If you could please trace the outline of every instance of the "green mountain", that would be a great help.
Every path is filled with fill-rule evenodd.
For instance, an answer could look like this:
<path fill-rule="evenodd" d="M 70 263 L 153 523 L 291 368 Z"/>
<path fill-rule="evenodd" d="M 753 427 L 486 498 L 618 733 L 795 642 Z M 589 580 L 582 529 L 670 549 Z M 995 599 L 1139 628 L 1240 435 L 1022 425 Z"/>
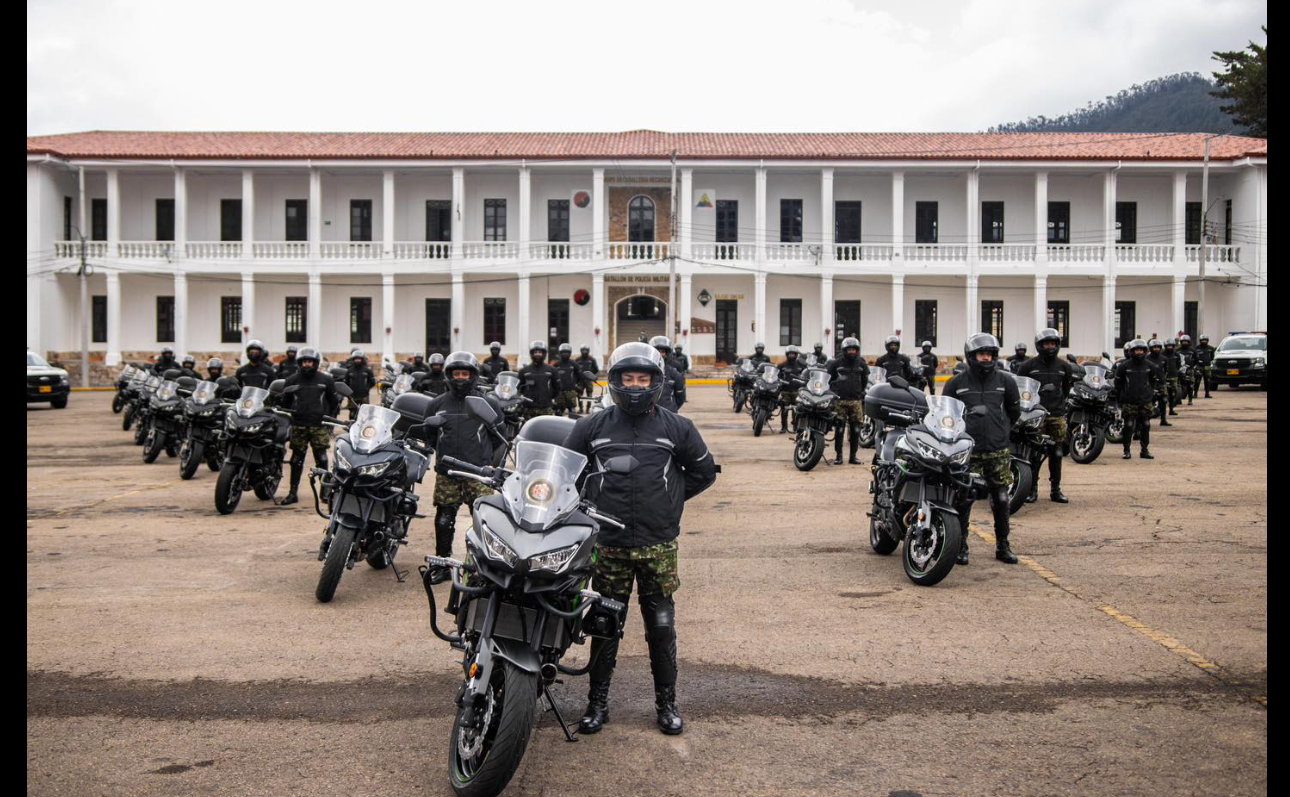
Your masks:
<path fill-rule="evenodd" d="M 1015 133 L 1022 132 L 1186 132 L 1237 133 L 1242 132 L 1229 115 L 1220 110 L 1222 101 L 1208 94 L 1216 88 L 1215 83 L 1197 73 L 1181 73 L 1156 79 L 1121 91 L 1098 102 L 1091 102 L 1084 108 L 1053 118 L 1038 116 L 1023 121 L 1001 124 L 990 128 L 989 132 Z"/>

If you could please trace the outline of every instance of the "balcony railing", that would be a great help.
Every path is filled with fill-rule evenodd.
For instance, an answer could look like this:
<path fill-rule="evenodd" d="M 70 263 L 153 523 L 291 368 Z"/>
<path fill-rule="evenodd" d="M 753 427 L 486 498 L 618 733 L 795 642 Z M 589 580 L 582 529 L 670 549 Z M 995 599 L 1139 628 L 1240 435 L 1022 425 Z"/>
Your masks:
<path fill-rule="evenodd" d="M 561 260 L 572 260 L 583 261 L 592 259 L 594 252 L 593 244 L 587 243 L 553 242 L 534 242 L 530 244 L 528 257 L 532 259 Z"/>
<path fill-rule="evenodd" d="M 778 262 L 816 262 L 822 246 L 795 242 L 773 242 L 766 244 L 766 259 Z"/>
<path fill-rule="evenodd" d="M 393 258 L 398 259 L 448 259 L 452 257 L 452 242 L 394 242 L 393 247 Z"/>
<path fill-rule="evenodd" d="M 269 260 L 294 259 L 303 259 L 309 257 L 309 243 L 301 241 L 293 241 L 289 242 L 252 242 L 252 253 L 255 258 Z"/>
<path fill-rule="evenodd" d="M 885 244 L 869 244 L 848 243 L 834 245 L 834 258 L 838 261 L 889 261 L 893 258 L 894 246 Z"/>
<path fill-rule="evenodd" d="M 204 242 L 186 242 L 184 250 L 185 258 L 211 260 L 240 259 L 243 252 L 243 243 L 239 241 L 235 242 L 214 241 Z"/>
<path fill-rule="evenodd" d="M 1206 245 L 1206 261 L 1217 263 L 1239 263 L 1241 259 L 1241 247 L 1236 245 L 1212 245 Z M 1188 262 L 1199 262 L 1201 245 L 1186 245 L 1185 250 L 1185 257 Z"/>
<path fill-rule="evenodd" d="M 81 253 L 82 241 L 58 241 L 54 243 L 55 256 L 61 258 L 80 257 Z M 90 257 L 97 257 L 101 258 L 107 256 L 108 246 L 106 241 L 84 241 L 85 256 Z"/>
<path fill-rule="evenodd" d="M 755 260 L 756 249 L 754 244 L 748 243 L 718 242 L 692 243 L 692 251 L 695 259 L 709 261 L 751 261 Z"/>
<path fill-rule="evenodd" d="M 520 252 L 520 243 L 511 241 L 494 241 L 490 242 L 466 242 L 462 244 L 463 258 L 469 260 L 507 260 L 518 259 Z"/>
<path fill-rule="evenodd" d="M 1165 244 L 1116 244 L 1115 249 L 1115 255 L 1117 262 L 1123 263 L 1146 264 L 1169 264 L 1173 262 L 1174 246 Z"/>
<path fill-rule="evenodd" d="M 171 259 L 176 256 L 175 243 L 171 241 L 118 241 L 116 245 L 117 257 L 124 259 Z"/>
<path fill-rule="evenodd" d="M 670 256 L 672 245 L 668 242 L 610 242 L 607 248 L 607 258 L 613 260 L 659 260 Z"/>
<path fill-rule="evenodd" d="M 1091 263 L 1104 261 L 1105 255 L 1105 246 L 1100 244 L 1049 244 L 1048 251 L 1050 262 L 1065 263 Z"/>
<path fill-rule="evenodd" d="M 953 262 L 966 261 L 968 257 L 968 246 L 964 244 L 913 244 L 904 246 L 904 257 L 907 262 Z"/>
<path fill-rule="evenodd" d="M 1035 245 L 1007 244 L 984 244 L 979 247 L 979 259 L 984 262 L 1029 262 L 1035 260 L 1036 250 Z"/>
<path fill-rule="evenodd" d="M 323 259 L 368 260 L 381 258 L 383 244 L 379 242 L 329 242 L 325 241 L 320 243 L 319 255 Z"/>

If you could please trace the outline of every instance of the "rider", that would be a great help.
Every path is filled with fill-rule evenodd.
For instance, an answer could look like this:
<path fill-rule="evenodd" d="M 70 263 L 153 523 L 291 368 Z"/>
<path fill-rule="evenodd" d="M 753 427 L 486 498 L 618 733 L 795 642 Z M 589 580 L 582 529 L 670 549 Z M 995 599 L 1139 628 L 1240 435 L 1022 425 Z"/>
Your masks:
<path fill-rule="evenodd" d="M 1192 346 L 1192 340 L 1190 335 L 1183 333 L 1178 338 L 1178 354 L 1185 368 L 1191 366 L 1192 370 L 1182 387 L 1188 405 L 1193 405 L 1199 375 L 1194 368 L 1194 362 L 1195 350 Z"/>
<path fill-rule="evenodd" d="M 1019 390 L 1016 381 L 1002 373 L 998 366 L 999 344 L 995 337 L 987 333 L 977 333 L 968 337 L 964 346 L 964 355 L 968 368 L 945 383 L 942 395 L 959 399 L 965 406 L 966 431 L 974 440 L 970 461 L 971 472 L 981 474 L 988 486 L 996 539 L 996 559 L 1012 565 L 1019 561 L 1010 548 L 1009 503 L 1008 488 L 1012 481 L 1010 442 L 1011 428 L 1021 415 Z M 968 526 L 973 500 L 969 499 L 958 508 L 963 536 L 957 564 L 968 564 Z"/>
<path fill-rule="evenodd" d="M 276 378 L 273 366 L 268 362 L 263 344 L 258 340 L 253 339 L 248 343 L 245 351 L 247 362 L 237 369 L 236 376 L 240 384 L 244 387 L 248 386 L 266 388 Z"/>
<path fill-rule="evenodd" d="M 427 373 L 429 369 L 422 352 L 416 352 L 410 361 L 406 361 L 401 364 L 402 372 L 413 375 L 419 379 L 416 375 Z"/>
<path fill-rule="evenodd" d="M 1148 343 L 1141 339 L 1134 339 L 1125 346 L 1129 356 L 1117 366 L 1114 383 L 1124 424 L 1123 439 L 1123 459 L 1131 459 L 1131 443 L 1136 434 L 1140 441 L 1140 459 L 1154 459 L 1149 451 L 1150 423 L 1154 401 L 1163 384 L 1161 372 L 1147 357 Z"/>
<path fill-rule="evenodd" d="M 761 365 L 770 362 L 770 357 L 765 354 L 765 344 L 762 342 L 756 342 L 754 354 L 748 358 L 753 363 L 757 370 L 760 370 Z"/>
<path fill-rule="evenodd" d="M 206 364 L 207 375 L 206 379 L 213 382 L 222 377 L 224 365 L 222 359 L 215 357 L 211 357 Z"/>
<path fill-rule="evenodd" d="M 572 357 L 572 346 L 568 343 L 561 343 L 557 350 L 557 360 L 552 364 L 557 376 L 557 391 L 554 402 L 555 415 L 563 416 L 567 413 L 576 414 L 578 407 L 578 396 L 584 382 L 580 366 Z"/>
<path fill-rule="evenodd" d="M 686 401 L 686 385 L 685 378 L 675 366 L 670 341 L 664 336 L 656 336 L 650 339 L 649 344 L 657 350 L 663 359 L 664 383 L 663 392 L 657 404 L 661 407 L 677 413 Z"/>
<path fill-rule="evenodd" d="M 720 469 L 691 420 L 656 407 L 663 389 L 664 365 L 661 354 L 648 345 L 629 343 L 618 347 L 610 357 L 607 388 L 614 406 L 579 420 L 563 445 L 596 463 L 617 455 L 632 455 L 638 464 L 627 474 L 609 473 L 588 481 L 586 490 L 598 509 L 619 519 L 626 527 L 621 530 L 605 525 L 597 539 L 594 588 L 607 597 L 627 604 L 635 581 L 645 628 L 654 686 L 657 723 L 663 734 L 681 734 L 684 724 L 676 703 L 677 655 L 674 594 L 680 584 L 677 569 L 679 532 L 684 503 L 712 485 Z M 608 697 L 619 644 L 618 638 L 593 637 L 588 704 L 579 726 L 582 733 L 596 733 L 609 720 Z"/>
<path fill-rule="evenodd" d="M 435 396 L 443 395 L 448 389 L 447 378 L 444 373 L 444 358 L 442 354 L 433 353 L 428 360 L 428 371 L 422 375 L 418 381 L 415 389 L 420 392 Z"/>
<path fill-rule="evenodd" d="M 1035 337 L 1037 355 L 1018 365 L 1014 370 L 1018 375 L 1032 378 L 1040 383 L 1039 398 L 1041 404 L 1048 412 L 1042 430 L 1051 442 L 1048 446 L 1048 458 L 1051 501 L 1068 504 L 1068 499 L 1060 489 L 1063 456 L 1067 437 L 1066 396 L 1077 380 L 1082 379 L 1082 369 L 1066 360 L 1058 357 L 1061 337 L 1055 328 L 1044 328 Z M 1027 497 L 1027 502 L 1035 502 L 1038 492 L 1038 472 L 1034 473 L 1031 495 Z"/>
<path fill-rule="evenodd" d="M 286 348 L 284 358 L 275 368 L 275 379 L 286 379 L 295 374 L 298 370 L 299 366 L 297 360 L 298 349 L 295 345 L 291 345 Z"/>
<path fill-rule="evenodd" d="M 1147 344 L 1149 352 L 1146 359 L 1159 371 L 1162 380 L 1154 399 L 1156 410 L 1159 414 L 1161 427 L 1172 426 L 1168 419 L 1170 413 L 1168 409 L 1167 384 L 1167 364 L 1162 340 L 1153 337 Z"/>
<path fill-rule="evenodd" d="M 184 355 L 181 361 L 181 376 L 186 376 L 191 378 L 200 380 L 202 376 L 195 370 L 196 363 L 195 358 L 191 355 Z"/>
<path fill-rule="evenodd" d="M 552 366 L 546 362 L 547 350 L 547 343 L 541 340 L 534 340 L 529 347 L 531 363 L 519 371 L 520 393 L 529 400 L 525 412 L 525 419 L 553 414 L 554 399 L 558 391 L 559 382 L 557 373 Z"/>
<path fill-rule="evenodd" d="M 1017 373 L 1021 365 L 1029 359 L 1027 352 L 1028 350 L 1027 345 L 1023 342 L 1018 342 L 1014 348 L 1014 354 L 1008 360 L 1008 368 L 1012 373 Z"/>
<path fill-rule="evenodd" d="M 159 375 L 164 375 L 166 371 L 179 368 L 179 365 L 175 357 L 174 349 L 170 346 L 166 346 L 161 349 L 155 361 L 152 369 L 155 374 Z"/>
<path fill-rule="evenodd" d="M 939 365 L 939 358 L 933 351 L 933 346 L 930 340 L 924 340 L 920 346 L 921 352 L 918 357 L 922 377 L 921 382 L 925 389 L 934 392 L 936 375 Z"/>
<path fill-rule="evenodd" d="M 1201 334 L 1198 339 L 1198 344 L 1194 352 L 1193 358 L 1196 368 L 1198 381 L 1203 378 L 1204 386 L 1204 398 L 1211 398 L 1212 364 L 1215 358 L 1216 350 L 1209 342 L 1209 335 Z"/>
<path fill-rule="evenodd" d="M 860 442 L 860 426 L 864 420 L 864 399 L 869 377 L 869 365 L 860 355 L 860 343 L 857 337 L 847 337 L 842 342 L 842 355 L 830 361 L 826 369 L 831 377 L 830 388 L 838 397 L 836 409 L 835 454 L 834 465 L 843 464 L 842 451 L 844 433 L 849 427 L 850 441 L 850 464 L 861 464 L 858 454 Z"/>
<path fill-rule="evenodd" d="M 914 385 L 918 384 L 918 379 L 908 356 L 900 353 L 900 338 L 895 335 L 890 335 L 884 341 L 884 353 L 877 358 L 875 366 L 886 368 L 888 376 L 899 376 Z"/>
<path fill-rule="evenodd" d="M 324 416 L 336 414 L 340 400 L 333 377 L 320 369 L 321 357 L 317 349 L 307 346 L 298 352 L 299 371 L 286 381 L 286 388 L 297 388 L 284 394 L 284 405 L 292 410 L 290 425 L 290 489 L 281 504 L 288 505 L 298 502 L 298 490 L 303 470 L 307 449 L 312 449 L 315 466 L 321 469 L 328 468 L 328 450 L 331 440 L 329 429 L 323 423 Z"/>
<path fill-rule="evenodd" d="M 808 357 L 808 364 L 812 367 L 824 369 L 831 358 L 824 352 L 824 344 L 821 342 L 816 342 L 813 346 L 813 351 Z"/>
<path fill-rule="evenodd" d="M 583 344 L 580 348 L 580 355 L 576 360 L 582 372 L 596 374 L 598 374 L 600 369 L 597 360 L 591 356 L 589 345 Z M 591 398 L 596 383 L 592 380 L 588 380 L 583 383 L 583 394 Z"/>
<path fill-rule="evenodd" d="M 490 355 L 482 363 L 480 369 L 480 375 L 485 377 L 492 381 L 496 381 L 497 377 L 502 373 L 511 370 L 508 360 L 501 355 L 502 344 L 498 341 L 494 341 L 489 344 Z"/>
<path fill-rule="evenodd" d="M 803 375 L 808 368 L 801 356 L 799 347 L 795 345 L 789 345 L 786 350 L 784 362 L 779 365 L 781 380 L 781 391 L 780 395 L 781 411 L 781 433 L 787 433 L 788 408 L 794 404 L 798 390 L 805 382 Z M 794 380 L 799 380 L 795 385 Z"/>
<path fill-rule="evenodd" d="M 691 364 L 689 356 L 683 353 L 683 344 L 677 343 L 673 348 L 675 363 L 675 367 L 682 376 L 686 376 L 691 369 Z"/>
<path fill-rule="evenodd" d="M 1175 408 L 1182 400 L 1182 389 L 1181 380 L 1183 365 L 1183 360 L 1181 355 L 1178 351 L 1177 341 L 1173 338 L 1167 338 L 1164 342 L 1164 353 L 1163 358 L 1165 366 L 1164 371 L 1168 396 L 1168 415 L 1173 416 L 1178 415 Z"/>
<path fill-rule="evenodd" d="M 363 351 L 355 348 L 351 353 L 346 369 L 345 382 L 353 392 L 352 400 L 357 405 L 368 403 L 370 399 L 370 392 L 376 384 L 376 378 Z M 353 410 L 353 417 L 357 415 L 358 408 L 356 405 Z"/>

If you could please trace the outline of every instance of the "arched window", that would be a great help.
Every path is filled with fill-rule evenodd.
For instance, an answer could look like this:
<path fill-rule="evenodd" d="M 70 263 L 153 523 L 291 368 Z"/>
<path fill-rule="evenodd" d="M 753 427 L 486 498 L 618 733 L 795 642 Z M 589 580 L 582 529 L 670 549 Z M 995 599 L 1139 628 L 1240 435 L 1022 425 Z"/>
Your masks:
<path fill-rule="evenodd" d="M 655 242 L 655 202 L 648 196 L 638 195 L 629 202 L 628 228 L 629 242 Z"/>

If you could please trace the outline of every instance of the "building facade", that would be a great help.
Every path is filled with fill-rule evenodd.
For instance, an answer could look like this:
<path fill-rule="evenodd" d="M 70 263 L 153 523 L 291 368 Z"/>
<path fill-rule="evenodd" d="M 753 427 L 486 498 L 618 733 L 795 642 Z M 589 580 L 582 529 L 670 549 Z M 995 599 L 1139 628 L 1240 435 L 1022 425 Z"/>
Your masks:
<path fill-rule="evenodd" d="M 536 339 L 590 346 L 597 356 L 641 335 L 665 334 L 669 306 L 675 306 L 674 336 L 698 363 L 725 363 L 763 341 L 771 354 L 857 334 L 867 355 L 880 352 L 884 336 L 898 334 L 909 349 L 928 339 L 948 357 L 971 331 L 992 331 L 1009 347 L 1055 325 L 1079 356 L 1111 351 L 1134 336 L 1266 329 L 1267 140 L 1224 136 L 1210 141 L 1207 207 L 1201 207 L 1205 136 L 1088 134 L 674 134 L 640 131 L 618 134 L 464 134 L 82 133 L 28 138 L 27 346 L 74 367 L 87 338 L 92 362 L 106 371 L 166 346 L 200 356 L 236 357 L 249 338 L 261 339 L 273 352 L 308 343 L 335 357 L 357 347 L 392 360 L 419 351 L 484 350 L 495 339 L 512 359 Z M 1201 259 L 1205 259 L 1204 315 L 1200 317 Z"/>

